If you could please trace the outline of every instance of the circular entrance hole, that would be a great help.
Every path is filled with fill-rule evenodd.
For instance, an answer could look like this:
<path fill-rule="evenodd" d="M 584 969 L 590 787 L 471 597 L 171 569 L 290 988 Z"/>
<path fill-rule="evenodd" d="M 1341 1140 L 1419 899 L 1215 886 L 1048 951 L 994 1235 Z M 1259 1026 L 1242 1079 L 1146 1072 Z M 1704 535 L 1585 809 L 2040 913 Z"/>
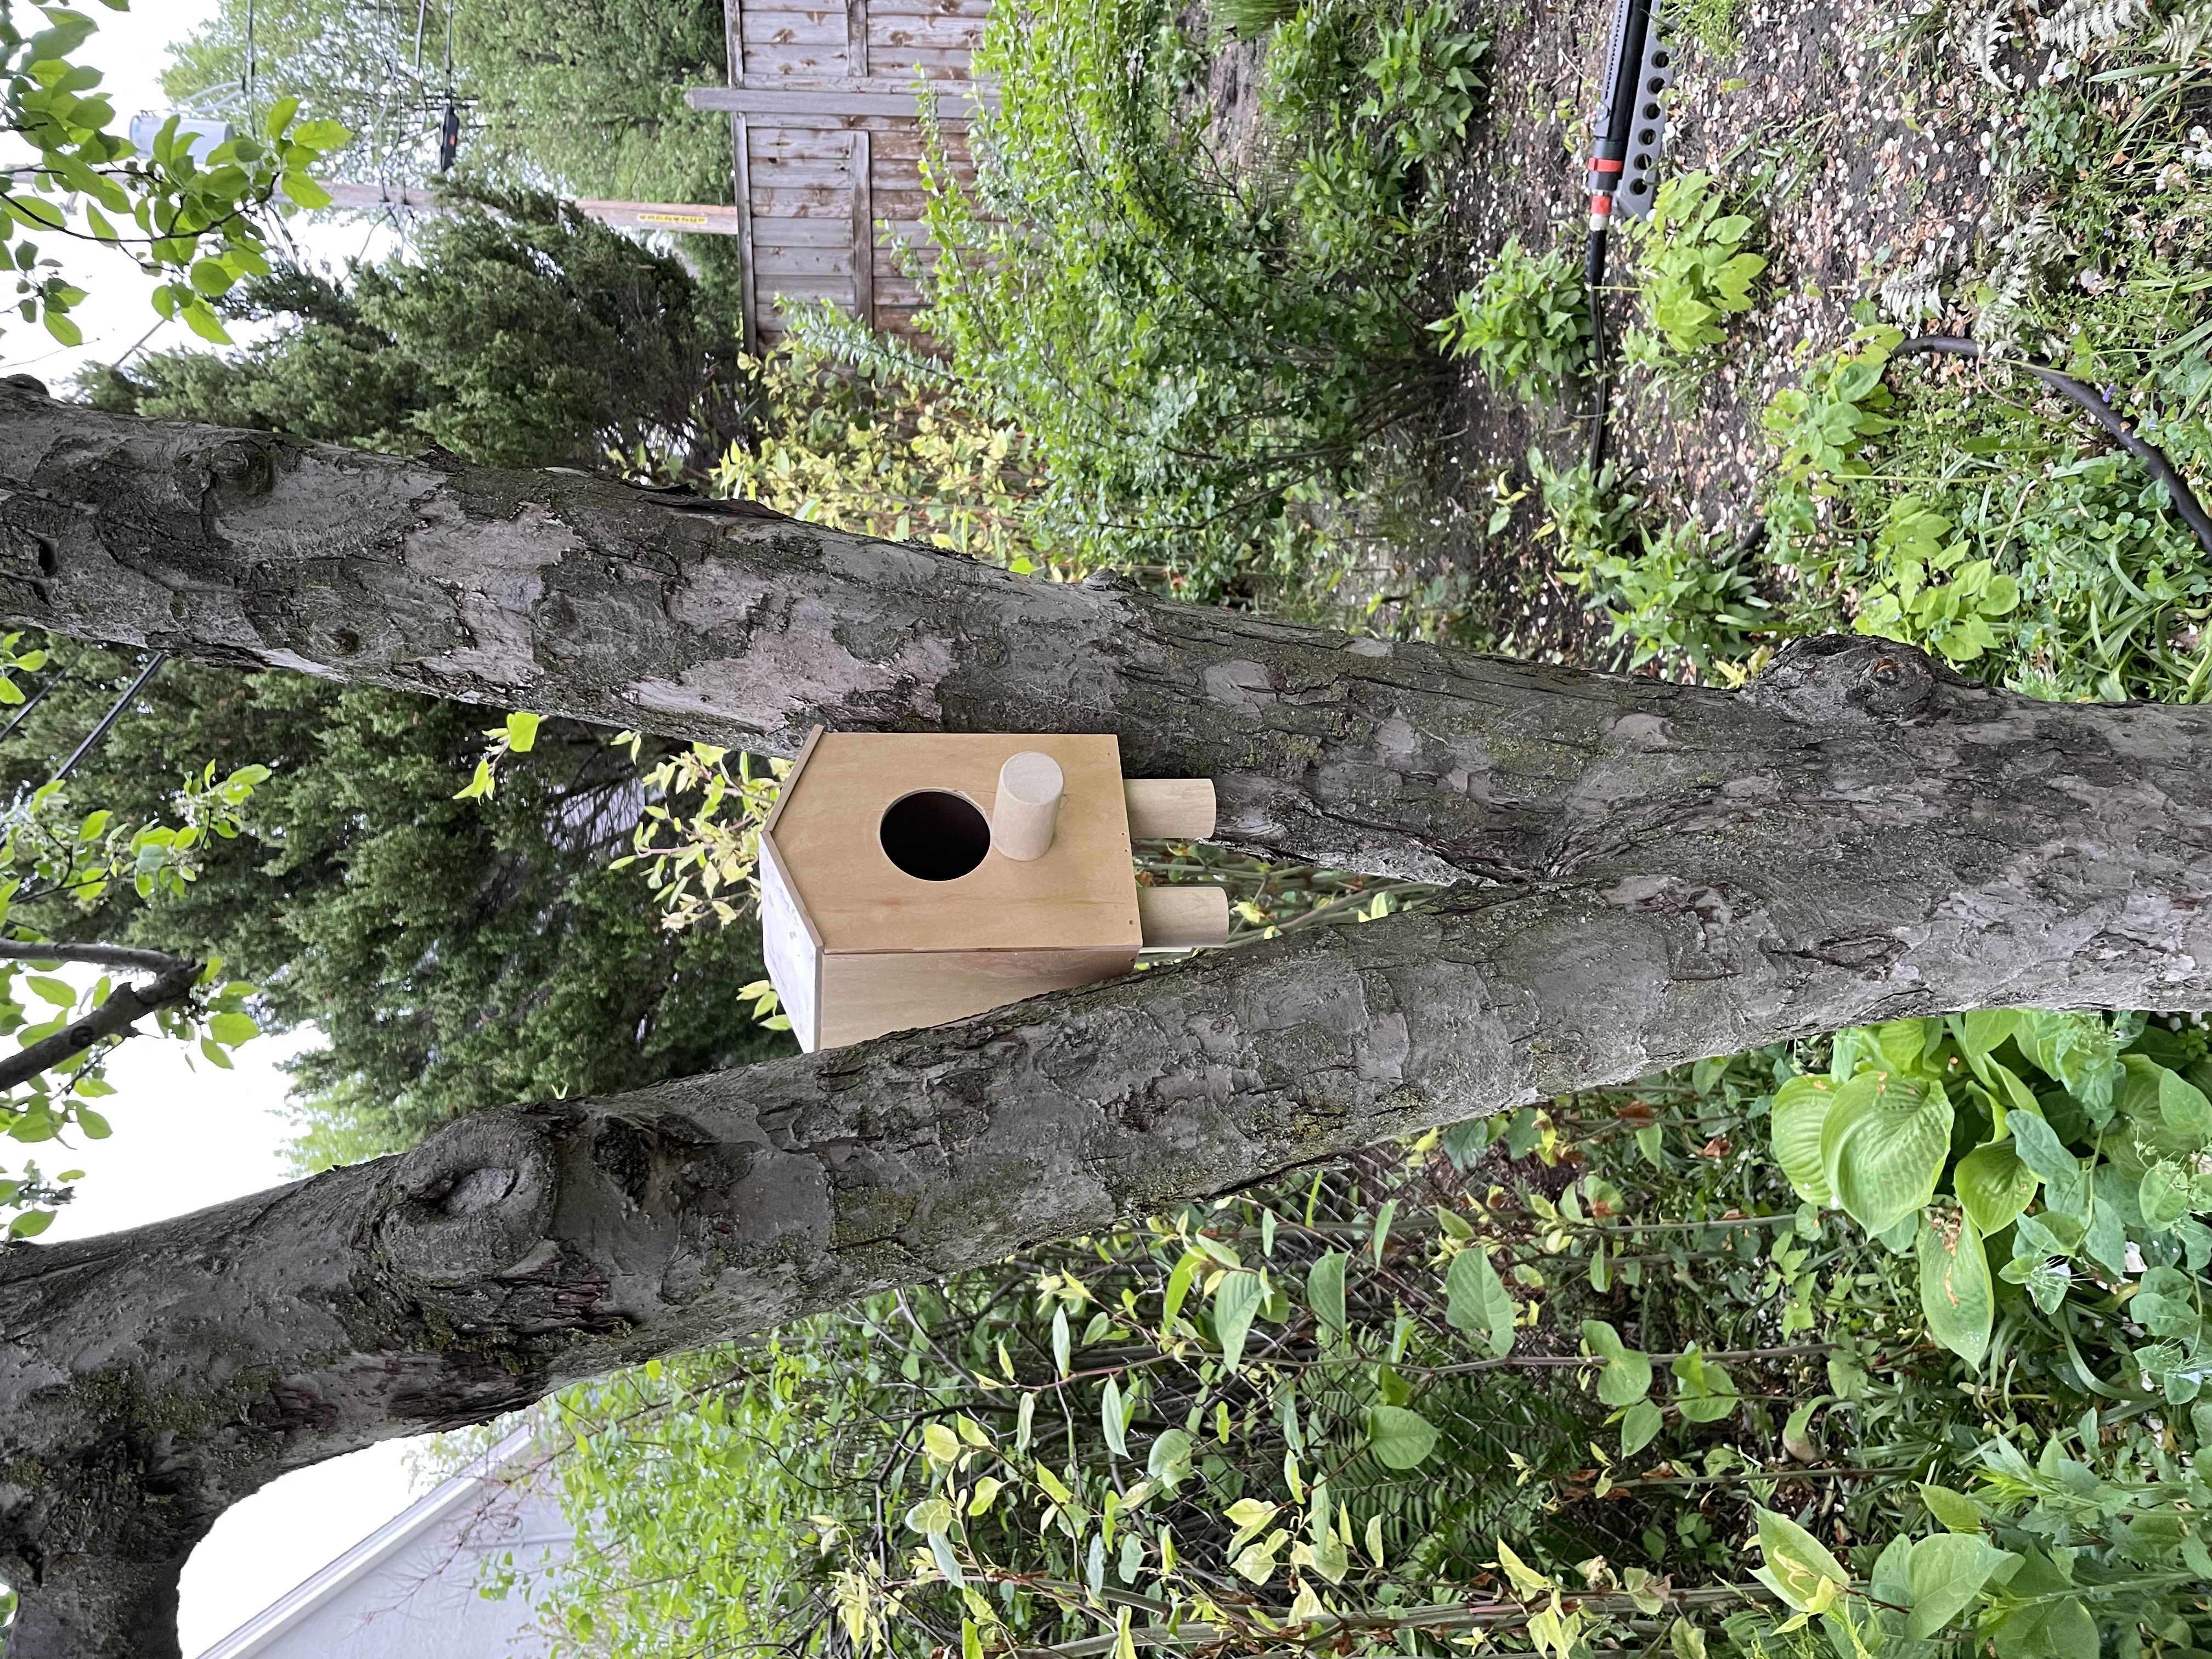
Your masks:
<path fill-rule="evenodd" d="M 964 797 L 945 791 L 924 790 L 902 797 L 884 812 L 878 834 L 884 853 L 901 871 L 923 880 L 948 881 L 968 874 L 980 865 L 991 848 L 991 829 L 986 816 Z"/>

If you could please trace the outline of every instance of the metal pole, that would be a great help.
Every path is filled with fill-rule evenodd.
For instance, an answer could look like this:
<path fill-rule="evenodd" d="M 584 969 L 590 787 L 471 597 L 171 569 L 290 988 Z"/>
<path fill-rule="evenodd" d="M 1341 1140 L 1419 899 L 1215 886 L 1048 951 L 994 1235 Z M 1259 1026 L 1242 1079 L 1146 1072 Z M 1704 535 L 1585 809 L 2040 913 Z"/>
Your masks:
<path fill-rule="evenodd" d="M 131 703 L 168 658 L 166 651 L 155 651 L 134 681 L 56 773 L 53 781 L 64 781 L 106 737 Z"/>

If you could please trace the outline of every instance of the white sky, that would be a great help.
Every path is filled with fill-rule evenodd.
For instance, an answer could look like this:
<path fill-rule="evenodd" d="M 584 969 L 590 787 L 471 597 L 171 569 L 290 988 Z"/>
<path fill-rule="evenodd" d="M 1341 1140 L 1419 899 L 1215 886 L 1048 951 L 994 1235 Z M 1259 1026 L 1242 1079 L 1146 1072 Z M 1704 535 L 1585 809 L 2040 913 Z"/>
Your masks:
<path fill-rule="evenodd" d="M 143 1224 L 274 1185 L 288 1178 L 282 1152 L 292 1132 L 281 1113 L 288 1081 L 275 1063 L 313 1038 L 256 1039 L 238 1053 L 235 1071 L 187 1067 L 182 1048 L 150 1035 L 123 1045 L 108 1072 L 119 1093 L 102 1105 L 116 1132 L 110 1140 L 69 1148 L 40 1147 L 46 1173 L 82 1167 L 88 1174 L 46 1237 L 58 1240 Z M 196 1551 L 184 1574 L 179 1629 L 184 1654 L 195 1656 L 405 1507 L 413 1495 L 404 1462 L 410 1443 L 393 1442 L 286 1477 L 232 1510 Z M 60 392 L 84 361 L 113 361 L 160 321 L 148 301 L 152 283 L 123 255 L 54 239 L 40 250 L 62 255 L 65 275 L 90 295 L 72 314 L 84 331 L 84 345 L 71 350 L 11 316 L 0 342 L 0 372 L 34 374 Z M 210 0 L 137 0 L 132 12 L 115 15 L 99 3 L 82 6 L 102 27 L 81 57 L 101 70 L 121 126 L 138 110 L 164 107 L 158 80 L 168 43 L 185 36 L 215 9 Z M 319 258 L 335 258 L 359 250 L 366 228 L 343 223 L 304 228 L 298 239 Z M 155 349 L 191 341 L 181 325 L 164 325 L 148 344 Z"/>
<path fill-rule="evenodd" d="M 64 276 L 88 295 L 70 314 L 84 334 L 80 347 L 62 347 L 40 324 L 27 324 L 9 311 L 0 320 L 0 374 L 31 373 L 62 394 L 83 363 L 115 362 L 144 341 L 143 350 L 202 345 L 181 323 L 164 322 L 152 308 L 149 296 L 155 283 L 121 252 L 56 235 L 34 239 L 41 254 L 58 257 Z M 113 13 L 97 0 L 86 0 L 76 8 L 100 26 L 79 58 L 101 70 L 119 131 L 127 131 L 132 114 L 167 108 L 158 78 L 168 62 L 167 46 L 185 37 L 215 13 L 213 0 L 134 0 L 129 13 Z M 297 214 L 284 225 L 299 250 L 313 260 L 339 266 L 349 257 L 380 254 L 397 245 L 388 228 L 346 214 L 320 219 Z M 234 337 L 249 338 L 256 325 L 231 324 Z"/>

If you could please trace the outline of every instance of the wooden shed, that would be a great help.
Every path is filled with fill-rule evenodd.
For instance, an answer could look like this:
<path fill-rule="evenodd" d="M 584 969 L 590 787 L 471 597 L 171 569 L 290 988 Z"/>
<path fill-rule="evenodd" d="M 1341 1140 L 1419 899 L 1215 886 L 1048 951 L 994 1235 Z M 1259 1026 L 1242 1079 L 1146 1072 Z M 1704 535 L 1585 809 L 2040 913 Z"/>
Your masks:
<path fill-rule="evenodd" d="M 749 349 L 769 347 L 786 331 L 778 307 L 830 299 L 884 332 L 915 339 L 916 286 L 897 270 L 892 246 L 899 240 L 924 251 L 921 125 L 915 81 L 929 81 L 957 175 L 968 168 L 962 131 L 978 99 L 990 94 L 970 77 L 970 64 L 990 0 L 850 0 L 830 8 L 798 0 L 725 0 L 729 85 L 689 91 L 692 107 L 730 112 L 740 238 L 744 252 L 744 326 Z"/>

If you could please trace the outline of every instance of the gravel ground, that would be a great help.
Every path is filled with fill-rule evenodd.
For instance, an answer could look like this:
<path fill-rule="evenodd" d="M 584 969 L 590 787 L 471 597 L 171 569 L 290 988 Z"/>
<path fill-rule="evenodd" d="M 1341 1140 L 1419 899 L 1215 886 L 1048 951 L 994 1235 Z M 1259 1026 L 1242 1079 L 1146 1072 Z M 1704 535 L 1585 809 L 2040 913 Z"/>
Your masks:
<path fill-rule="evenodd" d="M 1956 272 L 1984 238 L 1997 234 L 1985 158 L 2007 139 L 1998 76 L 2021 76 L 2033 65 L 2001 52 L 1987 76 L 1962 64 L 1958 52 L 1899 44 L 1914 20 L 1880 0 L 1765 0 L 1736 11 L 1737 52 L 1686 39 L 1669 108 L 1668 172 L 1702 167 L 1743 190 L 1768 167 L 1759 307 L 1734 324 L 1699 385 L 1685 389 L 1627 384 L 1613 423 L 1615 453 L 1638 466 L 1672 512 L 1717 529 L 1742 526 L 1770 451 L 1759 413 L 1809 355 L 1832 348 L 1850 331 L 1852 306 L 1889 283 L 1892 300 Z M 1457 229 L 1473 257 L 1455 286 L 1472 284 L 1509 236 L 1538 250 L 1562 240 L 1579 256 L 1585 228 L 1582 162 L 1610 6 L 1578 3 L 1563 9 L 1509 13 L 1497 23 L 1487 124 L 1474 138 L 1452 194 Z M 1532 440 L 1559 462 L 1579 453 L 1583 428 L 1554 420 L 1539 432 L 1521 408 L 1472 382 L 1459 404 L 1462 425 L 1441 447 L 1460 513 L 1412 577 L 1455 569 L 1488 596 L 1477 608 L 1516 655 L 1601 654 L 1602 635 L 1546 570 L 1533 499 L 1523 499 L 1503 536 L 1480 537 L 1501 474 L 1522 484 Z M 1615 333 L 1626 306 L 1618 296 L 1607 312 Z"/>

